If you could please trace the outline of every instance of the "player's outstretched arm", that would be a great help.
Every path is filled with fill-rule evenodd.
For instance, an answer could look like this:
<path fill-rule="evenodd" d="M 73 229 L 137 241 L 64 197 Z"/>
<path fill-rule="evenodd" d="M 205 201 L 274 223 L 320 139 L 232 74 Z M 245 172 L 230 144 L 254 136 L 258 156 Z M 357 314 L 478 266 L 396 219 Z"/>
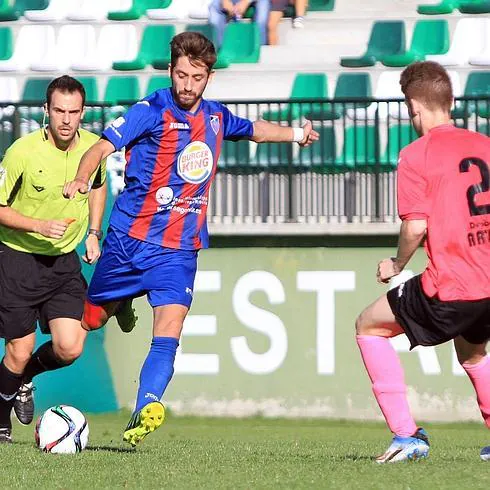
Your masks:
<path fill-rule="evenodd" d="M 425 237 L 428 222 L 424 219 L 407 220 L 402 221 L 400 232 L 398 246 L 397 256 L 389 259 L 385 259 L 378 264 L 377 278 L 379 282 L 384 283 L 388 282 L 391 278 L 399 274 L 405 267 Z"/>
<path fill-rule="evenodd" d="M 102 160 L 106 158 L 115 151 L 114 145 L 106 139 L 101 139 L 87 150 L 82 157 L 74 180 L 69 182 L 65 183 L 63 190 L 63 194 L 66 198 L 73 199 L 77 192 L 84 193 L 88 192 L 88 185 L 90 178 L 100 164 Z"/>
<path fill-rule="evenodd" d="M 306 147 L 319 139 L 319 134 L 314 130 L 313 130 L 311 121 L 307 120 L 302 128 L 294 128 L 280 125 L 260 120 L 253 123 L 253 133 L 251 140 L 258 143 L 269 142 L 298 142 L 299 146 Z"/>

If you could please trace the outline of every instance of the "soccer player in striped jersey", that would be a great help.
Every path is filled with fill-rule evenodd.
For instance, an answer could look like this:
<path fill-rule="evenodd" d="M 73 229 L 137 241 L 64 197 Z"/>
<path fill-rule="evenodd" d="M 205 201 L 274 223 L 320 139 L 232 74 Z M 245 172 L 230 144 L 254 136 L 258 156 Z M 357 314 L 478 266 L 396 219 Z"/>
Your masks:
<path fill-rule="evenodd" d="M 84 314 L 84 327 L 90 330 L 100 328 L 114 313 L 123 330 L 130 331 L 134 325 L 130 299 L 146 294 L 154 313 L 152 341 L 150 351 L 142 367 L 135 409 L 123 438 L 134 446 L 164 421 L 164 408 L 160 400 L 173 374 L 173 366 L 184 320 L 191 304 L 199 249 L 208 247 L 208 233 L 206 223 L 209 189 L 215 174 L 223 140 L 248 139 L 257 142 L 298 142 L 300 146 L 308 146 L 319 138 L 308 120 L 302 128 L 286 127 L 262 121 L 255 122 L 233 115 L 223 104 L 203 99 L 202 95 L 211 76 L 216 54 L 213 44 L 199 33 L 185 32 L 174 37 L 171 43 L 171 62 L 169 69 L 173 87 L 156 91 L 131 107 L 124 116 L 117 119 L 105 130 L 101 139 L 83 156 L 75 179 L 64 187 L 64 195 L 72 200 L 79 192 L 86 193 L 88 179 L 101 160 L 125 146 L 126 154 L 125 188 L 117 199 L 112 212 L 108 234 L 90 286 Z"/>
<path fill-rule="evenodd" d="M 424 239 L 429 262 L 423 273 L 390 290 L 365 309 L 356 321 L 357 341 L 376 398 L 394 438 L 385 453 L 377 458 L 378 463 L 420 459 L 429 456 L 429 442 L 426 432 L 417 426 L 409 410 L 402 366 L 389 338 L 406 333 L 412 348 L 418 345 L 433 346 L 453 340 L 459 361 L 473 384 L 484 423 L 490 429 L 490 359 L 485 351 L 490 335 L 490 203 L 488 193 L 490 182 L 490 139 L 485 135 L 454 127 L 451 123 L 452 89 L 449 77 L 443 67 L 433 62 L 420 62 L 408 66 L 401 75 L 400 83 L 414 128 L 421 137 L 400 151 L 397 181 L 399 214 L 402 221 L 397 256 L 379 262 L 377 274 L 378 282 L 385 283 L 402 271 Z M 483 460 L 490 452 L 490 447 L 480 453 Z"/>

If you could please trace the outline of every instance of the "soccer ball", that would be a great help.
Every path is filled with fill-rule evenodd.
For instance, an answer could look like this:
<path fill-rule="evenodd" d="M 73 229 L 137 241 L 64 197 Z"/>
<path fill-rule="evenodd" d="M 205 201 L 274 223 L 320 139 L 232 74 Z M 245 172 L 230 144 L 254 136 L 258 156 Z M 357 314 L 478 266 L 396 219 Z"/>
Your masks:
<path fill-rule="evenodd" d="M 63 405 L 59 405 L 51 407 L 47 410 L 38 418 L 35 429 L 35 437 L 37 446 L 44 452 L 67 454 L 72 454 L 80 452 L 86 447 L 88 441 L 89 429 L 87 422 L 83 414 L 77 409 L 71 406 Z"/>

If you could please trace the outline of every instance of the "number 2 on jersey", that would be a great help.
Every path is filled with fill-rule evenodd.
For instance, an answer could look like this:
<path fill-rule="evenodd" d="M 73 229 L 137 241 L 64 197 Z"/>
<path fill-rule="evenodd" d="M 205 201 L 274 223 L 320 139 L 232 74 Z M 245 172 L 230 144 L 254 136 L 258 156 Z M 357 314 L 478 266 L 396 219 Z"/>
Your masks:
<path fill-rule="evenodd" d="M 490 204 L 478 205 L 475 202 L 476 195 L 480 193 L 490 191 L 490 172 L 486 162 L 479 158 L 466 158 L 461 161 L 459 166 L 460 172 L 465 173 L 469 171 L 471 165 L 474 165 L 478 167 L 481 175 L 481 183 L 470 185 L 467 190 L 467 196 L 469 209 L 471 216 L 490 214 Z"/>

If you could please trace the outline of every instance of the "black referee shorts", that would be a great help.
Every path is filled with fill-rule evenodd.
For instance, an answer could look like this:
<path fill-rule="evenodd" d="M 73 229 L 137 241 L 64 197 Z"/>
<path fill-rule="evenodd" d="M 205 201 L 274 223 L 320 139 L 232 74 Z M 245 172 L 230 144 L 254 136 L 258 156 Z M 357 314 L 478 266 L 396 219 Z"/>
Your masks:
<path fill-rule="evenodd" d="M 43 332 L 48 332 L 48 321 L 59 318 L 70 318 L 81 321 L 86 293 L 86 283 L 81 272 L 81 266 L 78 256 L 75 251 L 57 256 L 49 256 L 20 252 L 12 249 L 0 242 L 0 337 L 9 340 L 23 337 L 35 331 L 37 320 Z"/>
<path fill-rule="evenodd" d="M 430 298 L 424 293 L 421 282 L 421 276 L 417 275 L 387 293 L 388 301 L 392 311 L 397 321 L 403 328 L 411 344 L 411 349 L 418 345 L 427 346 L 434 346 L 444 343 L 461 335 L 468 342 L 474 344 L 480 344 L 490 340 L 490 299 L 485 299 L 470 301 L 441 301 L 436 298 Z"/>

